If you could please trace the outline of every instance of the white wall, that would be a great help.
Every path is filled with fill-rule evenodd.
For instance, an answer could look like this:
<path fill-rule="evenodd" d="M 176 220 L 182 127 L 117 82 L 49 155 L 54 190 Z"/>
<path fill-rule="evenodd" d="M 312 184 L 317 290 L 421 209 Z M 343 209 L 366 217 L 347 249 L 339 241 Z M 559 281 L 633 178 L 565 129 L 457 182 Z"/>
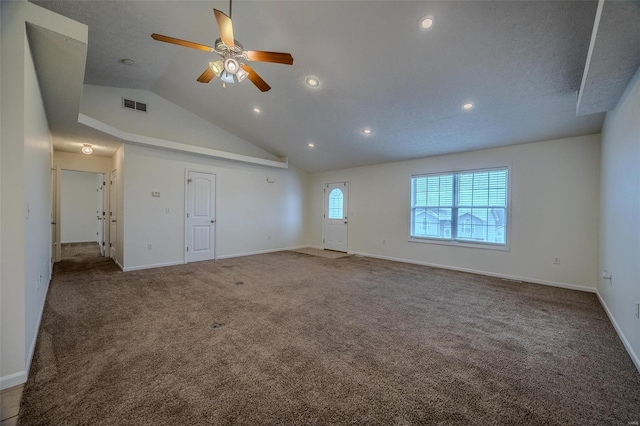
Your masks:
<path fill-rule="evenodd" d="M 19 383 L 26 379 L 25 368 L 25 340 L 25 222 L 23 213 L 25 205 L 24 183 L 22 179 L 24 167 L 24 132 L 25 78 L 24 74 L 25 56 L 28 52 L 24 24 L 21 7 L 8 2 L 0 2 L 2 24 L 0 40 L 2 47 L 2 83 L 0 100 L 2 104 L 0 110 L 3 125 L 0 129 L 2 135 L 0 172 L 2 188 L 1 239 L 0 244 L 2 248 L 0 287 L 1 330 L 0 335 L 0 388 L 5 388 Z"/>
<path fill-rule="evenodd" d="M 534 143 L 336 171 L 313 174 L 310 179 L 309 194 L 310 239 L 313 246 L 322 246 L 323 183 L 350 181 L 348 250 L 353 252 L 541 283 L 591 290 L 595 289 L 597 265 L 600 134 L 580 137 Z M 491 167 L 510 165 L 511 199 L 510 251 L 506 251 L 412 242 L 408 241 L 409 227 L 410 175 L 417 174 Z M 559 265 L 553 263 L 555 257 L 560 259 Z"/>
<path fill-rule="evenodd" d="M 0 2 L 1 12 L 2 74 L 0 103 L 2 116 L 0 168 L 2 189 L 1 238 L 0 307 L 1 311 L 0 350 L 0 388 L 4 389 L 26 381 L 48 284 L 51 238 L 50 218 L 51 202 L 51 141 L 40 91 L 26 35 L 25 25 L 27 21 L 86 43 L 87 37 L 86 26 L 61 17 L 25 1 L 12 2 Z"/>
<path fill-rule="evenodd" d="M 125 132 L 202 147 L 271 160 L 277 160 L 277 157 L 228 132 L 175 104 L 147 90 L 129 89 L 88 85 L 84 85 L 80 112 L 83 114 L 107 124 Z M 148 109 L 147 113 L 122 108 L 122 97 L 133 100 L 147 103 Z"/>
<path fill-rule="evenodd" d="M 53 151 L 51 138 L 34 64 L 28 47 L 25 52 L 25 96 L 24 113 L 25 121 L 24 152 L 25 166 L 23 170 L 25 198 L 27 208 L 25 227 L 26 238 L 25 245 L 25 311 L 26 331 L 25 352 L 30 360 L 34 349 L 39 325 L 50 278 L 51 252 L 51 219 L 52 205 L 51 182 L 52 176 L 51 171 Z"/>
<path fill-rule="evenodd" d="M 59 223 L 61 227 L 61 243 L 90 242 L 96 241 L 97 217 L 97 210 L 96 188 L 97 182 L 96 173 L 62 170 L 61 173 L 61 217 Z"/>
<path fill-rule="evenodd" d="M 185 170 L 213 173 L 216 177 L 217 220 L 216 225 L 216 258 L 220 258 L 303 246 L 307 244 L 304 229 L 306 174 L 294 167 L 286 170 L 199 157 L 195 155 L 175 153 L 161 150 L 126 145 L 124 151 L 124 269 L 128 270 L 157 265 L 180 263 L 184 262 L 185 232 Z M 154 198 L 150 195 L 155 191 L 159 191 L 162 197 Z M 273 177 L 276 183 L 267 183 L 266 177 Z M 154 249 L 146 250 L 150 242 Z"/>
<path fill-rule="evenodd" d="M 612 275 L 611 281 L 598 278 L 598 292 L 638 369 L 640 370 L 640 320 L 635 315 L 635 304 L 640 302 L 640 71 L 639 69 L 616 108 L 606 115 L 602 135 L 600 230 L 600 270 L 608 270 Z"/>

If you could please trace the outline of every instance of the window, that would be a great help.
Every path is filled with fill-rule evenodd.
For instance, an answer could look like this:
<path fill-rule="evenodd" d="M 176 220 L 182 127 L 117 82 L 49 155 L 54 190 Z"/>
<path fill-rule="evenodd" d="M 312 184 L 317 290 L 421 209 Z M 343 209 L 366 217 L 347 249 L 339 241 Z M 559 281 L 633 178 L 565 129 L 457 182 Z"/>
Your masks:
<path fill-rule="evenodd" d="M 508 168 L 425 175 L 416 175 L 411 178 L 411 224 L 410 237 L 416 239 L 432 239 L 446 241 L 500 245 L 506 245 L 507 237 L 507 218 Z"/>
<path fill-rule="evenodd" d="M 339 188 L 334 188 L 329 194 L 328 219 L 344 219 L 343 210 L 343 193 Z"/>

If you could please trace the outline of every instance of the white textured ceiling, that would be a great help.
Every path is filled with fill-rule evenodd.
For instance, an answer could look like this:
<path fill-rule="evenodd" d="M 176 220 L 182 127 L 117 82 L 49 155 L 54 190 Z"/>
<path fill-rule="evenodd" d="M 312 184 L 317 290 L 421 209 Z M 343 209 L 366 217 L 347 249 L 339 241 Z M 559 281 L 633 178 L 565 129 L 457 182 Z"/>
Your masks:
<path fill-rule="evenodd" d="M 589 55 L 583 78 L 577 109 L 578 115 L 591 114 L 606 111 L 614 108 L 640 64 L 640 1 L 607 1 L 602 3 L 596 18 L 596 22 L 592 36 Z"/>
<path fill-rule="evenodd" d="M 289 157 L 290 162 L 308 171 L 327 170 L 600 132 L 603 114 L 576 116 L 576 104 L 598 3 L 590 1 L 252 1 L 236 0 L 233 5 L 234 36 L 248 49 L 290 52 L 294 58 L 293 66 L 252 62 L 252 66 L 273 88 L 263 94 L 248 81 L 222 88 L 218 79 L 205 86 L 195 82 L 213 56 L 207 53 L 153 41 L 149 35 L 154 32 L 210 45 L 218 38 L 212 8 L 228 11 L 227 1 L 37 1 L 33 2 L 90 26 L 85 83 L 99 85 L 147 89 L 276 155 Z M 429 14 L 435 17 L 435 27 L 425 32 L 418 30 L 419 18 Z M 320 79 L 321 86 L 313 91 L 304 85 L 304 78 L 312 73 Z M 460 108 L 465 101 L 473 101 L 476 107 L 467 113 Z M 135 59 L 135 66 L 125 66 L 118 61 L 123 58 Z M 373 135 L 365 136 L 359 132 L 364 127 L 372 127 Z M 251 111 L 256 105 L 264 112 L 258 116 Z M 307 147 L 308 142 L 315 142 L 314 150 Z"/>

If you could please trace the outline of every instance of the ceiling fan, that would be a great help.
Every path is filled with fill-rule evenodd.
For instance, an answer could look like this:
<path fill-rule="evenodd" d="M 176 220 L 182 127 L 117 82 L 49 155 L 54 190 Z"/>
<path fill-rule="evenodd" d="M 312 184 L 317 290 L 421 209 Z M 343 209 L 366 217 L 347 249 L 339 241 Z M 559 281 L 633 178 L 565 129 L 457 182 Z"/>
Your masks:
<path fill-rule="evenodd" d="M 217 76 L 222 80 L 224 89 L 227 83 L 241 82 L 248 78 L 262 93 L 272 89 L 245 61 L 269 62 L 289 65 L 293 65 L 293 57 L 288 53 L 245 50 L 241 44 L 234 39 L 231 18 L 231 0 L 229 16 L 217 9 L 213 9 L 221 37 L 215 41 L 215 48 L 206 45 L 154 33 L 150 36 L 155 40 L 204 51 L 219 54 L 223 59 L 210 62 L 206 70 L 198 77 L 197 82 L 207 83 Z"/>

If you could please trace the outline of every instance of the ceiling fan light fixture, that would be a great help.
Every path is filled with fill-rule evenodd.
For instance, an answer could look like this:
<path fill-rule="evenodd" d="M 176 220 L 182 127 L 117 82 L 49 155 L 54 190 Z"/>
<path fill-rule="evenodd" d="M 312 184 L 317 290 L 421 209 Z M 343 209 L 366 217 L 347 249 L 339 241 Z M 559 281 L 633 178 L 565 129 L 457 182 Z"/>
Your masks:
<path fill-rule="evenodd" d="M 92 144 L 83 144 L 81 151 L 84 154 L 89 155 L 93 153 L 93 149 L 91 145 Z"/>
<path fill-rule="evenodd" d="M 235 74 L 241 69 L 239 64 L 237 60 L 233 58 L 226 58 L 224 62 L 224 67 L 225 71 L 229 74 Z"/>
<path fill-rule="evenodd" d="M 245 80 L 248 76 L 248 72 L 247 72 L 242 68 L 240 67 L 236 73 L 235 75 L 239 83 Z"/>
<path fill-rule="evenodd" d="M 221 77 L 220 76 L 224 70 L 224 64 L 222 60 L 218 60 L 213 62 L 209 62 L 209 66 L 214 73 L 217 77 Z"/>
<path fill-rule="evenodd" d="M 223 82 L 224 83 L 233 83 L 235 82 L 233 74 L 230 74 L 225 70 L 221 73 L 220 78 Z"/>

